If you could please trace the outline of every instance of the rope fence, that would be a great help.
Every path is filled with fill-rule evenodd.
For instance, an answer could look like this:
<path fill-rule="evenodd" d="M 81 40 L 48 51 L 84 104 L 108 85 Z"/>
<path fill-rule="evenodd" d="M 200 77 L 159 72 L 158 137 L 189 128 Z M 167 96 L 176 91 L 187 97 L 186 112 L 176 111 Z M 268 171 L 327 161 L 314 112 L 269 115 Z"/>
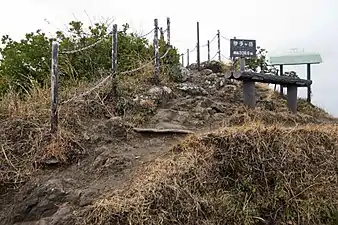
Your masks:
<path fill-rule="evenodd" d="M 159 76 L 160 60 L 166 58 L 172 48 L 170 44 L 170 18 L 167 18 L 167 26 L 165 30 L 158 26 L 158 20 L 154 18 L 154 28 L 147 32 L 141 35 L 135 35 L 139 38 L 145 38 L 153 33 L 154 57 L 137 68 L 125 71 L 117 72 L 117 63 L 118 59 L 117 57 L 118 33 L 116 24 L 113 25 L 113 30 L 106 36 L 100 38 L 90 45 L 77 49 L 59 51 L 59 44 L 56 40 L 52 44 L 51 82 L 51 133 L 56 135 L 58 124 L 58 106 L 66 104 L 70 102 L 78 100 L 81 98 L 90 94 L 95 90 L 101 87 L 109 81 L 112 81 L 112 90 L 113 96 L 117 96 L 117 75 L 124 75 L 137 72 L 149 66 L 154 65 L 154 78 L 155 84 L 158 84 L 160 79 Z M 58 96 L 59 84 L 59 69 L 58 54 L 73 54 L 91 49 L 111 37 L 112 37 L 112 65 L 110 74 L 102 79 L 94 86 L 88 90 L 80 94 L 78 94 L 66 100 L 59 102 Z M 197 63 L 200 64 L 200 49 L 207 47 L 208 55 L 208 61 L 213 60 L 217 57 L 220 62 L 222 58 L 227 60 L 230 58 L 221 53 L 221 38 L 229 42 L 230 39 L 220 35 L 220 31 L 218 29 L 217 32 L 206 44 L 200 45 L 199 40 L 199 25 L 197 25 L 197 33 L 198 37 L 197 42 L 192 49 L 187 49 L 186 52 L 181 54 L 181 63 L 184 67 L 184 56 L 187 56 L 187 67 L 189 64 L 189 54 L 197 51 Z M 161 39 L 165 39 L 164 34 L 166 34 L 166 44 L 167 48 L 165 53 L 160 56 L 159 53 L 159 34 Z M 210 57 L 210 47 L 217 39 L 217 53 L 212 57 Z"/>

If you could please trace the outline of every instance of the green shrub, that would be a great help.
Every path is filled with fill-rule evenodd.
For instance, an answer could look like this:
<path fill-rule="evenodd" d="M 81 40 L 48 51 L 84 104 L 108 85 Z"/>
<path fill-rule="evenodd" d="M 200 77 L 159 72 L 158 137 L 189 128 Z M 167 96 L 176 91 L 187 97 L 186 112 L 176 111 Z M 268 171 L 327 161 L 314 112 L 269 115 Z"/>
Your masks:
<path fill-rule="evenodd" d="M 49 37 L 40 30 L 25 35 L 25 38 L 19 41 L 14 41 L 7 35 L 2 37 L 1 41 L 3 48 L 0 48 L 0 96 L 11 90 L 18 93 L 23 94 L 29 93 L 31 89 L 37 86 L 44 86 L 50 84 L 51 49 L 52 41 L 56 40 L 60 43 L 59 50 L 59 61 L 60 81 L 63 86 L 82 80 L 93 80 L 100 76 L 100 71 L 111 72 L 112 39 L 107 24 L 101 23 L 97 23 L 84 29 L 82 21 L 71 21 L 67 32 L 56 32 L 56 38 Z M 138 37 L 136 34 L 128 32 L 129 24 L 124 24 L 118 32 L 118 72 L 134 69 L 140 67 L 146 62 L 153 60 L 154 56 L 154 46 L 150 44 L 146 38 Z M 161 60 L 161 65 L 166 64 L 177 65 L 179 62 L 179 55 L 174 47 L 165 58 Z M 76 53 L 68 54 L 65 52 L 73 50 L 80 49 L 95 43 L 103 38 L 103 40 L 93 47 Z M 160 56 L 164 54 L 168 47 L 164 40 L 160 40 Z"/>

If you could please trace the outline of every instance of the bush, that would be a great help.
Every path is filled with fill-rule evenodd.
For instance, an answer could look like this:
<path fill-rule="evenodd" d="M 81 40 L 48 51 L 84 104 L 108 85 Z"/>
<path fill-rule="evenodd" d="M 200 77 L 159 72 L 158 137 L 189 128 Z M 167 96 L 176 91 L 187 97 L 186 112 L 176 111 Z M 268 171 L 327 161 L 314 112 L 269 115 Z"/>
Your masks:
<path fill-rule="evenodd" d="M 41 87 L 49 84 L 52 41 L 56 40 L 60 43 L 59 52 L 59 61 L 60 81 L 64 85 L 82 80 L 91 80 L 96 78 L 100 75 L 99 71 L 105 71 L 109 72 L 111 69 L 111 52 L 112 40 L 106 23 L 97 23 L 84 29 L 82 21 L 71 21 L 67 32 L 56 32 L 56 38 L 49 37 L 40 30 L 26 34 L 24 39 L 17 41 L 12 40 L 8 35 L 2 37 L 1 42 L 3 46 L 0 50 L 1 57 L 0 60 L 0 96 L 2 96 L 10 90 L 22 94 L 28 94 L 32 88 L 37 86 Z M 129 25 L 125 23 L 118 32 L 118 72 L 134 69 L 153 59 L 154 55 L 154 49 L 153 45 L 149 44 L 147 39 L 139 37 L 133 33 L 128 33 Z M 166 58 L 161 60 L 161 64 L 179 64 L 179 56 L 176 49 L 172 48 Z M 93 47 L 86 50 L 70 54 L 64 54 L 61 52 L 82 48 L 95 43 L 100 39 L 105 39 Z M 167 51 L 168 46 L 164 40 L 160 40 L 160 55 Z"/>

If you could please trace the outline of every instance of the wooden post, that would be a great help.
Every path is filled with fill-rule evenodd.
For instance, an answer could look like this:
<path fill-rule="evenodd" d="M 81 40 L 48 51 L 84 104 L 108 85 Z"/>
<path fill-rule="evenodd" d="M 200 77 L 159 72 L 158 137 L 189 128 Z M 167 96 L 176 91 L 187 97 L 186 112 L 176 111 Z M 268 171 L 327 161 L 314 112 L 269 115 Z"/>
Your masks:
<path fill-rule="evenodd" d="M 154 19 L 154 27 L 155 25 L 154 34 L 154 47 L 155 61 L 154 76 L 154 80 L 156 84 L 159 82 L 159 51 L 158 34 L 158 19 Z"/>
<path fill-rule="evenodd" d="M 208 62 L 210 62 L 210 42 L 208 39 L 207 44 L 207 48 L 208 50 L 207 49 L 208 53 Z"/>
<path fill-rule="evenodd" d="M 219 61 L 221 61 L 221 56 L 220 41 L 220 32 L 221 31 L 217 30 L 218 44 L 218 57 L 219 55 L 218 59 L 219 57 Z"/>
<path fill-rule="evenodd" d="M 311 96 L 312 92 L 311 89 L 311 85 L 307 87 L 307 102 L 310 103 L 311 103 Z M 307 64 L 307 80 L 311 80 L 311 64 Z"/>
<path fill-rule="evenodd" d="M 188 67 L 190 63 L 189 62 L 189 49 L 187 49 L 187 65 Z"/>
<path fill-rule="evenodd" d="M 51 132 L 52 134 L 56 134 L 58 127 L 58 51 L 59 43 L 55 41 L 52 44 L 52 53 L 51 72 Z"/>
<path fill-rule="evenodd" d="M 200 49 L 199 34 L 199 22 L 197 22 L 197 61 L 198 71 L 200 71 Z"/>
<path fill-rule="evenodd" d="M 288 107 L 292 113 L 296 113 L 297 111 L 297 89 L 298 89 L 296 85 L 288 85 L 287 88 L 287 103 Z"/>
<path fill-rule="evenodd" d="M 112 92 L 113 96 L 117 97 L 117 78 L 116 73 L 117 75 L 117 44 L 118 40 L 117 35 L 117 24 L 115 24 L 113 25 L 112 40 Z"/>
<path fill-rule="evenodd" d="M 167 43 L 170 47 L 170 19 L 168 16 L 167 21 Z"/>
<path fill-rule="evenodd" d="M 255 82 L 253 81 L 247 80 L 243 80 L 243 94 L 244 104 L 251 108 L 254 108 L 256 104 L 256 99 L 255 86 Z M 246 58 L 242 57 L 240 59 L 240 71 L 241 73 L 245 71 L 245 59 Z"/>
<path fill-rule="evenodd" d="M 283 96 L 284 95 L 283 90 L 283 85 L 280 85 L 280 95 Z M 280 76 L 284 75 L 283 74 L 283 65 L 280 65 Z"/>
<path fill-rule="evenodd" d="M 181 61 L 183 68 L 184 66 L 184 54 L 181 54 Z"/>

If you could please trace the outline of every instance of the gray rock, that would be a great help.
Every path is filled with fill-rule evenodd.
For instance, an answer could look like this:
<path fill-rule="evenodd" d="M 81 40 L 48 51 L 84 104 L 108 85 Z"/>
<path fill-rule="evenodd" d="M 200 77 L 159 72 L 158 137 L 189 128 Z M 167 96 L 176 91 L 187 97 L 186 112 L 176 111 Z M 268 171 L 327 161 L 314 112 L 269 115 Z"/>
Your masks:
<path fill-rule="evenodd" d="M 201 71 L 201 74 L 204 75 L 209 75 L 213 73 L 214 72 L 210 69 L 205 69 Z"/>
<path fill-rule="evenodd" d="M 187 80 L 191 74 L 190 75 L 190 71 L 186 68 L 182 66 L 181 65 L 180 70 L 181 79 L 183 82 Z"/>
<path fill-rule="evenodd" d="M 71 208 L 68 206 L 63 206 L 58 209 L 58 210 L 53 216 L 48 219 L 48 224 L 51 225 L 70 225 L 75 223 L 75 217 L 72 212 Z"/>
<path fill-rule="evenodd" d="M 173 123 L 175 122 L 179 124 L 183 124 L 189 117 L 189 113 L 185 111 L 174 110 L 170 109 L 159 109 L 157 113 L 153 118 L 153 121 L 156 121 L 160 123 L 162 122 Z"/>
<path fill-rule="evenodd" d="M 38 220 L 44 217 L 49 217 L 53 215 L 58 209 L 58 204 L 62 203 L 64 199 L 68 193 L 65 189 L 65 184 L 66 182 L 62 179 L 51 179 L 37 188 L 32 190 L 27 194 L 26 198 L 19 202 L 14 209 L 13 214 L 13 221 L 16 222 L 30 221 L 34 220 Z"/>
<path fill-rule="evenodd" d="M 178 85 L 178 89 L 187 93 L 191 95 L 208 95 L 208 92 L 203 88 L 191 83 L 185 83 Z"/>
<path fill-rule="evenodd" d="M 169 98 L 172 91 L 169 87 L 164 86 L 162 87 L 152 87 L 148 92 L 149 98 L 153 100 L 161 101 L 165 100 Z"/>

